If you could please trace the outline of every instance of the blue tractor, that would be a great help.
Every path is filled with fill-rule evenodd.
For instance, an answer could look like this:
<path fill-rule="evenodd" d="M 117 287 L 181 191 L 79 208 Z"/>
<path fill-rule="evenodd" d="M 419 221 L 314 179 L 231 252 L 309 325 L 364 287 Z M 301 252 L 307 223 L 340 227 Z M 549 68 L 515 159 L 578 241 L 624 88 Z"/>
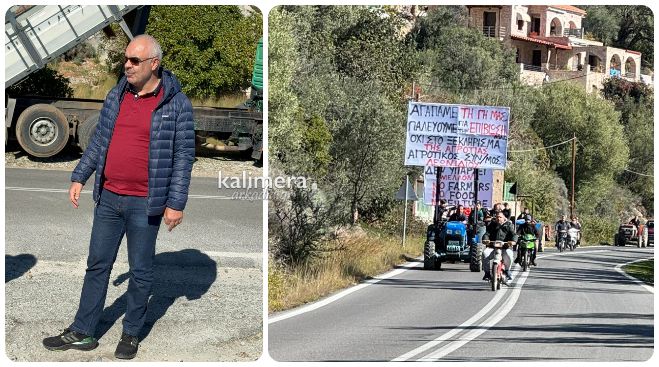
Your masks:
<path fill-rule="evenodd" d="M 481 262 L 483 247 L 472 225 L 468 225 L 461 222 L 444 221 L 440 221 L 437 225 L 433 224 L 428 227 L 427 234 L 427 238 L 424 248 L 424 269 L 429 270 L 437 270 L 441 269 L 442 262 L 465 262 L 470 264 L 470 271 L 477 272 L 481 271 Z"/>

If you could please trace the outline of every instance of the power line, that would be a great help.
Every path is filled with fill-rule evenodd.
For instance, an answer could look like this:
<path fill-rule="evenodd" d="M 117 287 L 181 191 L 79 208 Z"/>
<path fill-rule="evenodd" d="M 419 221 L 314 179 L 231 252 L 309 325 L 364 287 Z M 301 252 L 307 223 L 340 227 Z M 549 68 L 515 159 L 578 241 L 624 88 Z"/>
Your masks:
<path fill-rule="evenodd" d="M 534 151 L 543 150 L 551 148 L 565 144 L 571 142 L 577 138 L 572 138 L 568 140 L 560 143 L 555 144 L 550 146 L 538 148 L 523 150 L 510 150 L 507 152 L 511 153 L 526 152 L 530 152 Z"/>
<path fill-rule="evenodd" d="M 652 177 L 652 178 L 655 176 L 651 175 L 645 174 L 637 172 L 632 171 L 627 169 L 623 169 L 624 171 L 632 173 L 638 175 L 648 177 Z"/>

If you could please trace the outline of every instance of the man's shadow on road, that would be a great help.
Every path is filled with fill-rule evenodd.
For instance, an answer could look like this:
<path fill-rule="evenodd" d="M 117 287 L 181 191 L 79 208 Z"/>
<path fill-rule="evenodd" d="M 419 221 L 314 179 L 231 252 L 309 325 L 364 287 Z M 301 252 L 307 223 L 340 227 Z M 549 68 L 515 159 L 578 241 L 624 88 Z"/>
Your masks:
<path fill-rule="evenodd" d="M 139 336 L 139 340 L 145 339 L 151 331 L 155 323 L 165 315 L 169 309 L 179 297 L 186 297 L 188 301 L 199 299 L 204 295 L 215 281 L 217 276 L 217 264 L 210 257 L 196 249 L 186 249 L 181 251 L 160 253 L 155 256 L 154 277 L 152 292 L 147 308 L 146 320 Z M 97 328 L 96 336 L 100 339 L 117 321 L 126 312 L 126 292 L 111 305 L 105 308 Z M 130 272 L 118 276 L 111 284 L 118 286 L 130 278 Z"/>
<path fill-rule="evenodd" d="M 15 256 L 5 255 L 5 283 L 7 283 L 22 276 L 37 264 L 37 260 L 35 256 L 31 254 L 21 254 Z"/>

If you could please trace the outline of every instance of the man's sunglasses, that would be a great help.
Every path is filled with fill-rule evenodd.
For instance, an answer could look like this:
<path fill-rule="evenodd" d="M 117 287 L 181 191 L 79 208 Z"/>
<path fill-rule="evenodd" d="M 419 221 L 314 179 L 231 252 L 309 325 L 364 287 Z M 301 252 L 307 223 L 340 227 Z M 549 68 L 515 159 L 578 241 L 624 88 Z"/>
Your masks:
<path fill-rule="evenodd" d="M 137 57 L 124 57 L 124 63 L 129 62 L 133 65 L 138 65 L 143 62 L 148 60 L 156 58 L 157 57 L 151 57 L 143 59 L 141 59 Z"/>

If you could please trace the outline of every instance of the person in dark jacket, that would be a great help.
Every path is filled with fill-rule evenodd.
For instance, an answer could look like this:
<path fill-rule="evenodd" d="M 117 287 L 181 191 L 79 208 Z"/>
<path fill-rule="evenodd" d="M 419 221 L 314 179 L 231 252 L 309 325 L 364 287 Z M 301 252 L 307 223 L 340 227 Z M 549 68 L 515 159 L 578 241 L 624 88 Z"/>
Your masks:
<path fill-rule="evenodd" d="M 462 222 L 466 223 L 467 219 L 467 217 L 464 213 L 464 208 L 462 205 L 458 205 L 457 208 L 456 212 L 455 212 L 449 217 L 449 221 L 455 221 Z"/>
<path fill-rule="evenodd" d="M 157 41 L 149 35 L 139 35 L 131 41 L 125 51 L 125 75 L 106 97 L 99 118 L 98 125 L 89 146 L 71 175 L 70 200 L 76 209 L 81 191 L 88 178 L 95 172 L 93 195 L 95 209 L 86 271 L 78 309 L 73 322 L 62 334 L 44 339 L 43 344 L 48 350 L 92 350 L 99 345 L 94 336 L 105 302 L 110 273 L 122 238 L 126 235 L 130 273 L 122 335 L 115 352 L 116 358 L 129 359 L 136 356 L 139 344 L 138 335 L 145 322 L 147 305 L 152 286 L 156 239 L 162 219 L 170 231 L 182 222 L 187 199 L 195 148 L 192 107 L 173 74 L 161 67 L 162 51 Z"/>
<path fill-rule="evenodd" d="M 531 253 L 531 265 L 537 266 L 535 262 L 538 245 L 539 234 L 535 224 L 531 215 L 529 213 L 524 219 L 525 223 L 517 227 L 517 231 L 518 239 L 527 234 L 532 234 L 536 239 L 535 245 L 533 250 Z M 520 243 L 518 243 L 518 249 L 516 258 L 514 262 L 519 264 L 521 252 L 519 247 Z"/>
<path fill-rule="evenodd" d="M 494 241 L 502 241 L 506 242 L 510 241 L 517 242 L 517 236 L 514 227 L 511 221 L 506 218 L 502 211 L 499 211 L 494 219 L 488 225 L 485 233 L 483 236 L 483 241 L 487 240 Z M 492 248 L 486 247 L 483 252 L 483 257 L 482 261 L 485 274 L 483 280 L 490 280 L 491 275 L 490 269 L 492 257 L 494 252 Z M 511 276 L 509 272 L 511 265 L 511 260 L 513 257 L 513 251 L 509 248 L 503 251 L 503 260 L 505 267 L 505 272 L 507 280 L 511 280 Z"/>
<path fill-rule="evenodd" d="M 529 209 L 528 208 L 524 208 L 522 213 L 520 213 L 516 219 L 519 220 L 519 219 L 523 219 L 528 215 L 530 215 Z"/>
<path fill-rule="evenodd" d="M 484 211 L 481 205 L 480 200 L 476 204 L 476 208 L 470 214 L 469 218 L 469 222 L 475 226 L 476 234 L 480 240 L 485 232 L 486 225 L 485 222 L 485 213 L 488 211 Z"/>
<path fill-rule="evenodd" d="M 629 222 L 629 224 L 631 224 L 635 226 L 637 230 L 637 232 L 640 226 L 641 222 L 638 216 L 639 215 L 635 215 Z"/>
<path fill-rule="evenodd" d="M 558 247 L 559 242 L 561 238 L 561 236 L 565 236 L 566 237 L 566 241 L 569 241 L 569 238 L 567 232 L 571 227 L 570 223 L 566 220 L 566 215 L 563 214 L 558 222 L 554 225 L 556 240 L 556 247 Z"/>
<path fill-rule="evenodd" d="M 504 202 L 503 204 L 504 206 L 502 210 L 503 211 L 506 218 L 511 219 L 511 210 L 509 206 L 508 202 Z"/>

